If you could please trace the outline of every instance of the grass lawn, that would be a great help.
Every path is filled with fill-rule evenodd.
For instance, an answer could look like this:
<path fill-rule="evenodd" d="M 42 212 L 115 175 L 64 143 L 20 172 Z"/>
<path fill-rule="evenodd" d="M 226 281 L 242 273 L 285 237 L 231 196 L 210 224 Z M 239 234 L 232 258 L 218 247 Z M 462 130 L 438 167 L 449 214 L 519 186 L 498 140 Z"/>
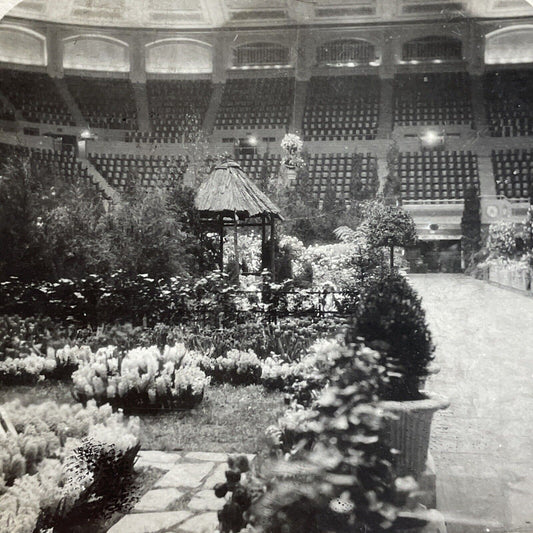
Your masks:
<path fill-rule="evenodd" d="M 195 409 L 183 411 L 159 411 L 155 414 L 141 414 L 141 447 L 145 449 L 255 453 L 260 449 L 265 429 L 276 421 L 286 408 L 282 394 L 268 392 L 261 386 L 236 387 L 229 385 L 217 385 L 209 388 L 202 403 Z M 54 400 L 60 403 L 74 403 L 70 393 L 70 383 L 47 381 L 35 385 L 5 386 L 0 387 L 0 404 L 18 398 L 25 404 Z"/>

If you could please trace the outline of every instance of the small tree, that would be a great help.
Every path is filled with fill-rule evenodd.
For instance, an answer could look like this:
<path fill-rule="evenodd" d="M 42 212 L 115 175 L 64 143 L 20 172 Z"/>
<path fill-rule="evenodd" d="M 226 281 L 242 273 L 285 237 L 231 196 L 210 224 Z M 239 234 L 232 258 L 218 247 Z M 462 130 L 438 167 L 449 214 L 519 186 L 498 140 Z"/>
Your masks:
<path fill-rule="evenodd" d="M 462 247 L 466 262 L 469 263 L 471 258 L 481 248 L 481 209 L 479 196 L 477 192 L 474 188 L 468 188 L 465 194 L 464 210 L 461 222 L 462 236 Z"/>
<path fill-rule="evenodd" d="M 394 248 L 410 246 L 416 243 L 416 228 L 413 220 L 410 214 L 401 208 L 394 206 L 385 206 L 379 203 L 373 203 L 368 206 L 366 214 L 366 219 L 363 223 L 368 242 L 371 247 L 389 247 L 390 251 L 390 263 L 391 271 L 394 267 Z"/>

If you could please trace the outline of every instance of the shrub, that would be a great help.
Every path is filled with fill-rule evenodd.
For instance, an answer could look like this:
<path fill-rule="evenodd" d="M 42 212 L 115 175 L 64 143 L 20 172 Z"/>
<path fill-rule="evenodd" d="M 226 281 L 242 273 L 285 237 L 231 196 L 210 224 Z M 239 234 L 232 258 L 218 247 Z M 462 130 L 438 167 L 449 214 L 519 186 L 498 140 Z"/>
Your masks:
<path fill-rule="evenodd" d="M 481 246 L 481 206 L 479 196 L 475 188 L 470 188 L 465 191 L 465 198 L 464 209 L 461 222 L 462 233 L 463 235 L 461 245 L 467 265 L 470 263 L 474 254 L 478 252 Z"/>
<path fill-rule="evenodd" d="M 170 278 L 153 278 L 145 274 L 130 275 L 124 271 L 116 271 L 107 278 L 94 274 L 78 280 L 62 279 L 55 282 L 26 282 L 13 278 L 0 284 L 0 312 L 7 314 L 18 314 L 22 316 L 43 315 L 56 319 L 74 321 L 96 327 L 102 323 L 127 322 L 137 325 L 143 323 L 152 325 L 162 321 L 168 324 L 194 322 L 219 326 L 231 324 L 244 318 L 238 307 L 236 289 L 230 286 L 226 275 L 212 273 L 196 280 L 176 277 Z"/>
<path fill-rule="evenodd" d="M 94 398 L 99 405 L 108 402 L 116 407 L 121 407 L 130 411 L 146 408 L 163 408 L 192 407 L 201 401 L 209 381 L 205 374 L 199 367 L 201 356 L 186 349 L 184 345 L 177 344 L 173 347 L 166 346 L 162 351 L 154 345 L 148 348 L 136 348 L 123 355 L 113 346 L 100 349 L 95 353 L 91 353 L 72 376 L 73 382 L 73 396 L 78 401 L 85 402 Z"/>
<path fill-rule="evenodd" d="M 404 277 L 394 273 L 389 275 L 368 280 L 364 287 L 360 303 L 355 313 L 351 338 L 363 337 L 369 346 L 379 349 L 381 353 L 381 362 L 387 369 L 390 381 L 381 392 L 382 399 L 401 400 L 416 399 L 420 397 L 418 389 L 420 379 L 427 375 L 427 368 L 432 358 L 434 348 L 420 299 Z"/>
<path fill-rule="evenodd" d="M 360 344 L 330 354 L 333 361 L 329 376 L 330 383 L 317 402 L 315 412 L 303 414 L 304 431 L 291 437 L 298 443 L 290 456 L 265 466 L 259 472 L 236 477 L 232 497 L 219 514 L 221 532 L 238 531 L 247 526 L 258 533 L 289 533 L 365 531 L 384 531 L 395 526 L 400 506 L 405 503 L 408 492 L 416 486 L 412 480 L 396 480 L 391 467 L 392 451 L 385 445 L 381 411 L 376 408 L 382 381 L 386 380 L 385 369 L 379 365 L 379 354 Z"/>

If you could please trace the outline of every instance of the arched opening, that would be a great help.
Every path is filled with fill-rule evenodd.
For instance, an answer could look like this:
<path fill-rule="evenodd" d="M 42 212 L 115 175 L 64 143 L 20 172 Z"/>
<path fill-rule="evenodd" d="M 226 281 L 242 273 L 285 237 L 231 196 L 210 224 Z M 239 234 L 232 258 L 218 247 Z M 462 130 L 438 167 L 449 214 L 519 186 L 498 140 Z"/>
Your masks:
<path fill-rule="evenodd" d="M 533 25 L 521 25 L 506 28 L 489 33 L 485 37 L 485 64 L 491 64 L 522 63 L 533 63 Z"/>
<path fill-rule="evenodd" d="M 377 60 L 375 46 L 371 43 L 367 41 L 359 39 L 347 39 L 343 40 L 338 40 L 327 42 L 317 48 L 317 64 L 321 65 L 336 66 L 350 66 L 371 64 Z"/>
<path fill-rule="evenodd" d="M 146 44 L 146 71 L 149 73 L 174 73 L 178 74 L 195 73 L 211 73 L 213 69 L 212 46 L 206 43 L 199 41 L 184 39 L 165 39 Z"/>
<path fill-rule="evenodd" d="M 449 61 L 460 60 L 463 58 L 462 53 L 462 42 L 458 39 L 446 36 L 433 35 L 415 39 L 404 43 L 402 49 L 402 61 Z"/>
<path fill-rule="evenodd" d="M 106 36 L 98 35 L 75 35 L 67 38 L 63 40 L 63 67 L 66 69 L 78 69 L 96 71 L 123 72 L 129 72 L 130 68 L 129 51 L 128 44 L 118 39 Z"/>
<path fill-rule="evenodd" d="M 46 37 L 28 28 L 5 24 L 0 26 L 0 61 L 19 64 L 44 66 L 47 64 L 46 43 Z"/>
<path fill-rule="evenodd" d="M 237 68 L 269 67 L 290 66 L 290 51 L 288 47 L 276 43 L 260 42 L 255 43 L 244 44 L 233 49 L 233 66 Z"/>

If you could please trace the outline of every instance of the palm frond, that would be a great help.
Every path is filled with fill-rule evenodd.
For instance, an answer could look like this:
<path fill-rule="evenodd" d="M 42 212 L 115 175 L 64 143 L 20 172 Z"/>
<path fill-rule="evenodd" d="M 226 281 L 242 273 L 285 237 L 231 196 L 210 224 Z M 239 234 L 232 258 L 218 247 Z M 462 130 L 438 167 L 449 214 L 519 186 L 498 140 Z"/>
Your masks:
<path fill-rule="evenodd" d="M 340 226 L 333 231 L 334 235 L 341 241 L 345 243 L 350 243 L 354 242 L 358 239 L 359 235 L 357 231 L 347 226 Z"/>

